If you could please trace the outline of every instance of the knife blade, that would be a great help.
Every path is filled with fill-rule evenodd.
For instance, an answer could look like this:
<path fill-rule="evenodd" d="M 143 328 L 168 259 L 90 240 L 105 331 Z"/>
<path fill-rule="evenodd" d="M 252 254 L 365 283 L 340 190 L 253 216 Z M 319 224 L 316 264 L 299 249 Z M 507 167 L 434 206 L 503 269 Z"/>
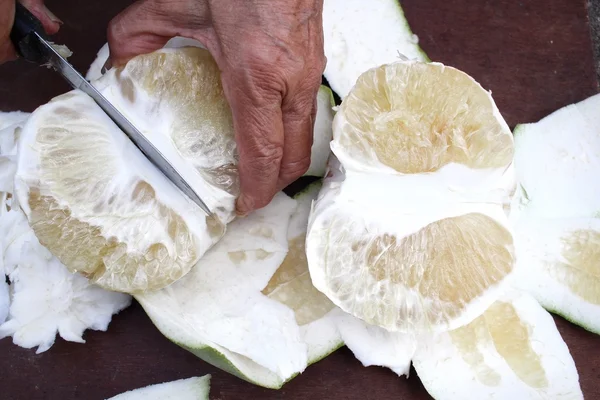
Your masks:
<path fill-rule="evenodd" d="M 128 137 L 157 168 L 180 190 L 203 210 L 210 218 L 215 217 L 201 198 L 174 167 L 154 145 L 120 112 L 91 84 L 65 60 L 48 41 L 40 22 L 23 6 L 17 2 L 15 16 L 15 21 L 11 35 L 11 39 L 17 51 L 23 58 L 36 63 L 49 65 L 63 77 L 74 89 L 78 89 L 90 96 L 105 113 Z"/>

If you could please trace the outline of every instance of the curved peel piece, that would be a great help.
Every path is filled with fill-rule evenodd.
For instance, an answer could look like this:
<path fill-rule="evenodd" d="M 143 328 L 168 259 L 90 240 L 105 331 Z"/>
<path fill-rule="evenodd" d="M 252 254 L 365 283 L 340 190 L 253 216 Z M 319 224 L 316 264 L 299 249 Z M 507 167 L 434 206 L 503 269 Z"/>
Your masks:
<path fill-rule="evenodd" d="M 358 78 L 364 71 L 382 64 L 395 62 L 403 58 L 429 61 L 428 57 L 418 45 L 418 37 L 412 33 L 401 6 L 397 0 L 373 0 L 366 2 L 359 0 L 325 0 L 323 7 L 324 48 L 327 59 L 327 64 L 324 74 L 332 88 L 342 99 L 346 97 Z"/>
<path fill-rule="evenodd" d="M 510 216 L 516 237 L 517 261 L 515 283 L 518 287 L 529 292 L 548 310 L 558 314 L 592 332 L 600 333 L 600 179 L 600 122 L 598 111 L 600 107 L 600 95 L 596 95 L 558 110 L 536 123 L 520 125 L 515 128 L 515 167 L 518 180 L 518 189 L 513 199 Z"/>
<path fill-rule="evenodd" d="M 583 398 L 575 365 L 567 347 L 560 335 L 551 316 L 531 297 L 524 293 L 506 293 L 482 315 L 467 325 L 456 330 L 436 335 L 421 342 L 413 360 L 416 371 L 430 395 L 439 400 L 478 398 L 507 398 L 522 399 L 526 398 L 579 399 Z"/>
<path fill-rule="evenodd" d="M 141 388 L 125 392 L 110 398 L 109 400 L 165 400 L 169 399 L 186 400 L 209 400 L 210 383 L 211 375 L 206 375 L 202 377 L 195 377 L 157 384 L 151 385 Z"/>

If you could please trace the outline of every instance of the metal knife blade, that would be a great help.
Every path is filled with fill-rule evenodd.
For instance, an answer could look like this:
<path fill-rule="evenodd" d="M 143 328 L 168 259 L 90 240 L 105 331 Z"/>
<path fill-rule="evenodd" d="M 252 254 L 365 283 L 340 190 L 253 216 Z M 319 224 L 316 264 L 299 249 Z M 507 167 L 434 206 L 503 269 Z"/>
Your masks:
<path fill-rule="evenodd" d="M 63 76 L 73 88 L 81 90 L 90 96 L 98 105 L 115 123 L 158 169 L 188 197 L 202 209 L 208 216 L 213 217 L 212 213 L 208 207 L 200 197 L 154 145 L 142 135 L 136 127 L 126 118 L 95 88 L 78 73 L 49 43 L 36 32 L 32 32 L 34 41 L 38 42 L 40 51 L 47 63 Z"/>

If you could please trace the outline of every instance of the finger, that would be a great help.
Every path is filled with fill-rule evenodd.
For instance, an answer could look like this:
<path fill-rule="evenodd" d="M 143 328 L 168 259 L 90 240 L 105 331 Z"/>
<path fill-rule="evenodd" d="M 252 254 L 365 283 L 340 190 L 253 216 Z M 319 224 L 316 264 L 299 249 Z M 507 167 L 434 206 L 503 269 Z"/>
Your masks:
<path fill-rule="evenodd" d="M 278 90 L 262 89 L 253 83 L 259 79 L 250 79 L 248 71 L 242 69 L 241 73 L 236 71 L 233 76 L 226 73 L 222 74 L 223 89 L 231 107 L 234 123 L 239 159 L 238 166 L 240 181 L 240 193 L 236 205 L 236 211 L 238 215 L 243 215 L 265 206 L 270 202 L 277 191 L 277 185 L 284 144 L 283 125 L 281 110 L 281 94 Z"/>
<path fill-rule="evenodd" d="M 110 56 L 110 64 L 116 66 L 123 65 L 132 58 L 138 55 L 150 53 L 163 47 L 172 37 L 179 36 L 195 39 L 203 42 L 202 33 L 208 22 L 208 10 L 204 1 L 196 1 L 192 2 L 179 0 L 169 1 L 142 0 L 134 3 L 114 18 L 109 24 L 107 33 Z"/>
<path fill-rule="evenodd" d="M 310 87 L 295 95 L 289 96 L 282 107 L 285 141 L 277 188 L 281 190 L 303 175 L 309 169 L 311 158 L 311 149 L 313 141 L 314 122 L 316 113 L 316 99 L 319 86 L 312 84 Z"/>
<path fill-rule="evenodd" d="M 53 13 L 46 7 L 43 0 L 20 0 L 20 3 L 28 9 L 35 17 L 39 19 L 44 29 L 47 34 L 52 35 L 58 32 L 63 22 Z"/>

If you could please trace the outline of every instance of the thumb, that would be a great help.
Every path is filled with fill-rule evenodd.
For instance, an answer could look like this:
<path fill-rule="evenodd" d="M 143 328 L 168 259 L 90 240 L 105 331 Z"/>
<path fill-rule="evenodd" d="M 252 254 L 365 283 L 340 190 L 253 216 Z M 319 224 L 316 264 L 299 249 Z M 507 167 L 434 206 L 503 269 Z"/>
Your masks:
<path fill-rule="evenodd" d="M 107 35 L 110 55 L 108 63 L 117 66 L 123 65 L 132 58 L 138 55 L 150 53 L 163 47 L 172 37 L 179 36 L 200 40 L 201 32 L 209 24 L 209 12 L 204 1 L 192 0 L 173 0 L 169 1 L 151 0 L 140 0 L 131 5 L 113 19 L 109 24 Z"/>

